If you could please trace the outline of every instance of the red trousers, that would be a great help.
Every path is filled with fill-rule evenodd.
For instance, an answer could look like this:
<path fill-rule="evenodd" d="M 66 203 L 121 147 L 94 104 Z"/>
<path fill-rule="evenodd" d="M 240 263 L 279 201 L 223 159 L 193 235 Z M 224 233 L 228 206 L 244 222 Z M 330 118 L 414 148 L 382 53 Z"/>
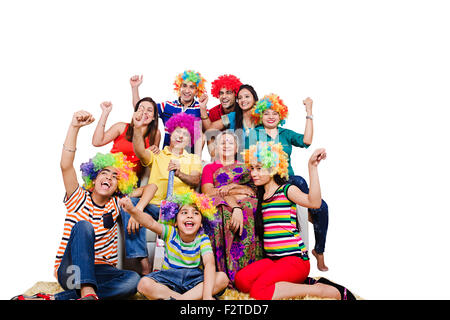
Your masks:
<path fill-rule="evenodd" d="M 249 293 L 252 298 L 259 300 L 271 300 L 274 293 L 276 283 L 283 281 L 295 283 L 303 283 L 309 274 L 310 268 L 309 260 L 304 260 L 295 256 L 289 256 L 277 260 L 273 260 L 266 258 L 255 262 L 238 271 L 235 277 L 235 284 L 238 290 L 245 293 Z"/>

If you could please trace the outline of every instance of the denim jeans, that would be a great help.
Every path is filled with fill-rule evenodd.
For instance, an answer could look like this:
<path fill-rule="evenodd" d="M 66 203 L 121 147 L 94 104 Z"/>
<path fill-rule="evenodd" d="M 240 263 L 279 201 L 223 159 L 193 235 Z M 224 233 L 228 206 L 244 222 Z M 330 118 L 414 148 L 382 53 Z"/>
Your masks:
<path fill-rule="evenodd" d="M 172 269 L 156 271 L 151 273 L 145 276 L 153 279 L 157 282 L 162 284 L 168 287 L 172 290 L 181 294 L 182 294 L 190 290 L 200 283 L 204 281 L 204 271 L 199 268 L 172 268 Z"/>
<path fill-rule="evenodd" d="M 316 209 L 307 209 L 311 217 L 314 229 L 315 241 L 315 245 L 314 249 L 318 254 L 322 254 L 324 252 L 325 248 L 326 237 L 328 228 L 328 207 L 326 202 L 322 199 L 320 208 Z M 297 186 L 301 191 L 307 194 L 309 193 L 309 189 L 307 183 L 303 177 L 299 176 L 291 176 L 288 182 L 293 185 Z"/>
<path fill-rule="evenodd" d="M 140 227 L 137 233 L 131 232 L 131 234 L 128 233 L 127 228 L 128 222 L 131 216 L 125 210 L 121 209 L 121 213 L 123 225 L 124 232 L 125 246 L 125 255 L 127 259 L 134 258 L 142 258 L 148 256 L 147 244 L 146 239 L 146 227 Z M 155 220 L 159 220 L 159 213 L 160 209 L 157 205 L 149 204 L 144 208 L 144 212 L 152 216 Z M 139 202 L 140 198 L 130 198 L 134 206 Z"/>
<path fill-rule="evenodd" d="M 137 292 L 137 287 L 140 277 L 136 272 L 127 270 L 121 270 L 110 265 L 94 263 L 95 257 L 94 247 L 95 239 L 95 234 L 94 229 L 90 222 L 86 221 L 79 221 L 73 227 L 60 265 L 57 272 L 58 282 L 65 291 L 55 294 L 55 300 L 67 300 L 80 298 L 80 288 L 81 284 L 88 284 L 93 285 L 97 295 L 100 299 L 116 299 L 125 298 L 134 294 Z"/>

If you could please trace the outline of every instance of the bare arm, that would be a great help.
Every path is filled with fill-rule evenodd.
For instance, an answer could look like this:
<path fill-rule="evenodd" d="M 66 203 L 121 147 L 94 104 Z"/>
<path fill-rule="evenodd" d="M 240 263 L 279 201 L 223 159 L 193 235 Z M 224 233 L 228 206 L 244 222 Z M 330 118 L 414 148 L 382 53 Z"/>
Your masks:
<path fill-rule="evenodd" d="M 143 75 L 139 76 L 137 75 L 135 75 L 130 78 L 130 83 L 132 91 L 132 98 L 133 110 L 137 103 L 140 99 L 139 94 L 139 87 L 140 85 L 143 81 Z"/>
<path fill-rule="evenodd" d="M 213 300 L 213 299 L 212 295 L 215 282 L 216 270 L 214 256 L 212 253 L 207 253 L 203 255 L 202 254 L 202 258 L 204 267 L 204 275 L 203 292 L 202 296 L 203 300 Z"/>
<path fill-rule="evenodd" d="M 144 136 L 146 128 L 143 122 L 142 114 L 139 111 L 134 113 L 133 118 L 134 127 L 132 140 L 133 144 L 133 149 L 136 155 L 140 160 L 143 165 L 147 166 L 151 163 L 152 159 L 152 153 L 145 148 L 145 143 Z"/>
<path fill-rule="evenodd" d="M 125 197 L 121 199 L 120 198 L 119 203 L 123 209 L 129 213 L 139 224 L 152 231 L 161 236 L 163 230 L 163 226 L 152 218 L 150 215 L 146 214 L 141 210 L 134 207 L 131 201 L 128 197 Z"/>
<path fill-rule="evenodd" d="M 78 186 L 78 182 L 75 169 L 73 165 L 76 149 L 77 142 L 77 138 L 79 130 L 82 126 L 88 125 L 95 120 L 91 114 L 85 111 L 79 111 L 74 113 L 73 117 L 66 136 L 63 147 L 60 164 L 64 184 L 67 197 L 70 197 L 77 188 Z"/>
<path fill-rule="evenodd" d="M 121 122 L 115 124 L 105 132 L 106 123 L 109 115 L 112 109 L 112 102 L 102 102 L 100 106 L 102 110 L 102 114 L 99 120 L 92 139 L 92 144 L 96 147 L 100 147 L 105 145 L 109 143 L 118 137 L 126 127 L 126 124 Z"/>
<path fill-rule="evenodd" d="M 321 192 L 317 167 L 321 160 L 326 159 L 326 154 L 325 149 L 317 149 L 312 155 L 310 159 L 308 164 L 310 183 L 309 194 L 303 193 L 300 189 L 295 186 L 291 186 L 288 190 L 288 196 L 290 200 L 301 206 L 309 208 L 320 208 L 321 202 Z"/>
<path fill-rule="evenodd" d="M 308 118 L 306 120 L 305 130 L 304 132 L 303 143 L 310 145 L 312 144 L 313 136 L 313 120 Z M 313 102 L 311 98 L 307 97 L 304 101 L 303 99 L 303 105 L 304 103 L 306 109 L 307 117 L 312 117 L 312 106 Z"/>

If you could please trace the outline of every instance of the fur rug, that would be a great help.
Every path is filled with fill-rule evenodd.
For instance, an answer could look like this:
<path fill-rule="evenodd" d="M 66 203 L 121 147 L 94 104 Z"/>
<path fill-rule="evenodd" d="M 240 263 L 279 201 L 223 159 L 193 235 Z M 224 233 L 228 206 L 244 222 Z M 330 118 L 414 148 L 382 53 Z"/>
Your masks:
<path fill-rule="evenodd" d="M 43 282 L 41 281 L 36 283 L 33 287 L 27 290 L 24 294 L 27 295 L 32 295 L 41 292 L 49 294 L 54 294 L 63 291 L 63 290 L 57 282 Z M 250 295 L 231 289 L 226 289 L 225 293 L 220 297 L 220 300 L 254 300 L 248 296 Z M 316 297 L 306 296 L 307 297 L 302 297 L 287 299 L 285 300 L 326 300 L 321 298 Z M 134 300 L 147 300 L 144 296 L 138 293 L 129 299 Z M 357 295 L 352 291 L 352 292 L 358 300 L 364 300 Z"/>

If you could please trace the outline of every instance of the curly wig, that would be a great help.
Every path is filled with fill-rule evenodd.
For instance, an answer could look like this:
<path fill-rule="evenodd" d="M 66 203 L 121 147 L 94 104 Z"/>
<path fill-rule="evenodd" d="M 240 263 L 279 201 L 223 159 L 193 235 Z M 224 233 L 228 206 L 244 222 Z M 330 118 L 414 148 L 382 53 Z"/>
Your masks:
<path fill-rule="evenodd" d="M 269 169 L 271 171 L 271 175 L 279 174 L 281 178 L 288 179 L 288 156 L 283 150 L 282 143 L 266 142 L 257 142 L 256 144 L 249 146 L 249 149 L 244 150 L 243 154 L 245 163 L 248 167 L 256 163 L 260 163 L 263 168 Z"/>
<path fill-rule="evenodd" d="M 106 153 L 108 154 L 97 153 L 95 157 L 90 159 L 89 161 L 81 164 L 80 169 L 82 173 L 82 178 L 84 182 L 83 187 L 91 192 L 94 186 L 94 181 L 99 173 L 106 167 L 113 167 L 118 170 L 119 174 L 118 179 L 118 195 L 126 195 L 132 192 L 137 186 L 138 178 L 133 168 L 136 165 L 131 162 L 126 160 L 126 156 L 121 152 L 117 153 Z"/>
<path fill-rule="evenodd" d="M 169 199 L 161 202 L 161 218 L 165 221 L 171 223 L 175 221 L 177 214 L 182 207 L 186 205 L 194 206 L 199 210 L 203 217 L 209 220 L 213 219 L 214 215 L 217 211 L 216 207 L 213 204 L 213 200 L 204 194 L 195 192 L 195 191 L 187 187 L 180 190 Z"/>
<path fill-rule="evenodd" d="M 265 95 L 262 99 L 256 102 L 255 106 L 252 111 L 252 119 L 256 125 L 262 124 L 262 117 L 265 110 L 271 109 L 279 113 L 280 121 L 279 125 L 284 125 L 288 114 L 288 108 L 283 101 L 278 95 L 274 94 L 268 94 L 270 95 Z"/>
<path fill-rule="evenodd" d="M 182 84 L 184 81 L 188 82 L 192 82 L 196 85 L 197 89 L 197 97 L 200 97 L 203 93 L 207 92 L 206 91 L 205 85 L 206 81 L 201 75 L 201 74 L 192 70 L 187 70 L 182 73 L 178 74 L 175 79 L 174 84 L 175 88 L 173 89 L 178 93 L 180 89 Z"/>
<path fill-rule="evenodd" d="M 239 89 L 242 84 L 240 80 L 240 79 L 233 75 L 221 75 L 216 80 L 211 83 L 212 87 L 211 89 L 211 93 L 215 98 L 219 98 L 219 94 L 221 89 L 224 88 L 231 90 L 237 95 Z"/>
<path fill-rule="evenodd" d="M 165 126 L 169 134 L 171 134 L 178 127 L 182 128 L 186 128 L 189 132 L 191 137 L 191 145 L 193 145 L 195 137 L 198 132 L 200 127 L 195 122 L 200 121 L 198 118 L 190 114 L 183 112 L 175 114 L 167 121 Z"/>

